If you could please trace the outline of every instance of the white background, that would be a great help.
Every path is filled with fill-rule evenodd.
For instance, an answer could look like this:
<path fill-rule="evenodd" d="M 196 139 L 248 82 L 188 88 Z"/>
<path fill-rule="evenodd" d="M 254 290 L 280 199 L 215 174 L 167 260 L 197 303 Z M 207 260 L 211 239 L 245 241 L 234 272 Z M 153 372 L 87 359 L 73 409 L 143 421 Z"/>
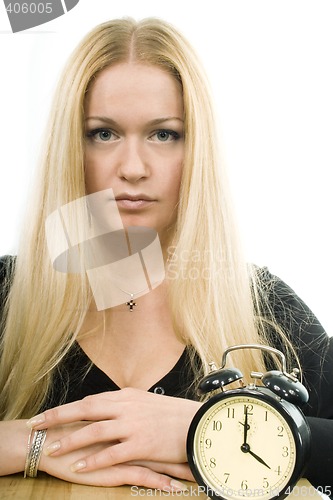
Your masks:
<path fill-rule="evenodd" d="M 3 3 L 0 3 L 0 50 L 1 58 L 0 99 L 0 175 L 0 255 L 17 252 L 19 230 L 31 180 L 37 159 L 51 98 L 58 75 L 68 55 L 85 33 L 98 23 L 115 17 L 130 16 L 138 19 L 149 16 L 158 16 L 171 22 L 183 32 L 194 46 L 203 62 L 211 82 L 218 116 L 225 160 L 230 173 L 236 208 L 248 260 L 268 267 L 290 284 L 315 312 L 330 334 L 333 334 L 333 321 L 331 314 L 333 266 L 331 173 L 333 169 L 333 2 L 329 0 L 208 0 L 202 1 L 172 0 L 80 0 L 79 4 L 67 14 L 46 24 L 21 33 L 12 34 Z"/>

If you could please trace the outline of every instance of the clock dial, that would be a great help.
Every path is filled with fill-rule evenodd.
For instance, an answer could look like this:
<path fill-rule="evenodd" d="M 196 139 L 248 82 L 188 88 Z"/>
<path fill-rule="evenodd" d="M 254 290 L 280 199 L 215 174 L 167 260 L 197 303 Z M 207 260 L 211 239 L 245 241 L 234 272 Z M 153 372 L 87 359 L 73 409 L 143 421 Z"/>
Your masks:
<path fill-rule="evenodd" d="M 210 486 L 216 495 L 226 498 L 241 499 L 245 497 L 254 499 L 258 497 L 263 500 L 279 496 L 287 485 L 294 471 L 296 459 L 296 443 L 287 421 L 276 408 L 264 399 L 246 395 L 233 395 L 219 400 L 210 406 L 199 418 L 193 438 L 193 458 L 196 468 L 205 484 Z"/>

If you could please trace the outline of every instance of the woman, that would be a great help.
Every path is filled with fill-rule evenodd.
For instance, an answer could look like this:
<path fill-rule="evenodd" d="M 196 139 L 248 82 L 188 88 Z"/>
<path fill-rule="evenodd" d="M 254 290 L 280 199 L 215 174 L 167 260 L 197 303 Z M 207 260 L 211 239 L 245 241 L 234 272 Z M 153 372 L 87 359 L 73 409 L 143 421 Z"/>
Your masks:
<path fill-rule="evenodd" d="M 4 307 L 1 365 L 1 441 L 8 453 L 0 461 L 1 475 L 29 469 L 32 460 L 27 447 L 29 428 L 48 429 L 38 469 L 69 481 L 100 485 L 135 484 L 167 490 L 180 490 L 185 487 L 178 479 L 192 479 L 187 463 L 185 444 L 188 426 L 201 403 L 196 396 L 195 385 L 213 360 L 219 366 L 224 348 L 239 343 L 268 343 L 285 351 L 292 368 L 298 360 L 311 397 L 306 412 L 314 436 L 312 454 L 306 475 L 314 484 L 329 485 L 333 435 L 332 381 L 328 367 L 333 353 L 329 340 L 314 316 L 287 286 L 266 271 L 246 266 L 240 251 L 232 217 L 226 179 L 220 168 L 215 136 L 213 114 L 204 76 L 191 47 L 175 29 L 160 20 L 146 20 L 139 23 L 126 19 L 103 24 L 88 34 L 70 59 L 59 85 L 48 130 L 38 189 L 34 197 L 34 207 L 16 262 L 4 258 L 2 268 L 2 295 L 9 298 Z M 73 202 L 112 188 L 123 227 L 147 227 L 158 233 L 166 274 L 163 284 L 146 290 L 124 288 L 124 304 L 99 310 L 96 297 L 85 273 L 60 272 L 54 269 L 47 246 L 45 225 L 53 212 L 66 207 L 70 221 L 80 221 Z M 251 370 L 265 370 L 265 362 L 256 351 L 235 351 L 232 362 L 247 376 Z M 318 460 L 318 436 L 325 439 Z M 41 434 L 40 453 L 45 436 Z M 34 463 L 31 476 L 38 470 Z"/>

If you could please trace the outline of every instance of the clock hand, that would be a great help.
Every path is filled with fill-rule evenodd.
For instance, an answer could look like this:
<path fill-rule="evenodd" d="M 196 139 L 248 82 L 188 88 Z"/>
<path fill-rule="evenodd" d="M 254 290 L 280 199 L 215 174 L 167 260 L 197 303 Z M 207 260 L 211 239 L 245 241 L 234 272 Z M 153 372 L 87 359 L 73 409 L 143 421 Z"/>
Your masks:
<path fill-rule="evenodd" d="M 271 469 L 262 458 L 261 458 L 253 452 L 250 450 L 247 452 L 252 456 L 259 462 L 268 468 Z"/>
<path fill-rule="evenodd" d="M 248 408 L 246 404 L 245 408 L 245 412 L 244 429 L 244 444 L 248 443 L 247 442 L 247 434 L 249 426 L 248 425 Z"/>
<path fill-rule="evenodd" d="M 269 465 L 260 457 L 252 451 L 251 452 L 250 445 L 246 443 L 244 443 L 241 447 L 241 451 L 244 453 L 248 453 L 252 456 L 259 462 L 268 468 L 271 469 Z"/>
<path fill-rule="evenodd" d="M 244 426 L 243 441 L 244 439 L 243 445 L 246 445 L 247 443 L 247 434 L 250 427 L 248 424 L 248 410 L 247 405 L 244 406 L 244 410 L 245 418 L 244 423 L 240 422 L 239 423 Z"/>

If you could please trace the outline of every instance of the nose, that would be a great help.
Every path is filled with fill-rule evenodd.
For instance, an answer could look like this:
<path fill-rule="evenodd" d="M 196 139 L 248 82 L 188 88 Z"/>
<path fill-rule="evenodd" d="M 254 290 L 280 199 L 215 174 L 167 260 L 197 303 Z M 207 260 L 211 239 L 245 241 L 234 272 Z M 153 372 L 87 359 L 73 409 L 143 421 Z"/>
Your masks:
<path fill-rule="evenodd" d="M 134 183 L 145 178 L 149 177 L 149 168 L 145 157 L 143 144 L 141 144 L 139 140 L 135 138 L 131 139 L 129 138 L 124 141 L 122 150 L 120 152 L 118 174 L 120 178 L 129 182 Z"/>

